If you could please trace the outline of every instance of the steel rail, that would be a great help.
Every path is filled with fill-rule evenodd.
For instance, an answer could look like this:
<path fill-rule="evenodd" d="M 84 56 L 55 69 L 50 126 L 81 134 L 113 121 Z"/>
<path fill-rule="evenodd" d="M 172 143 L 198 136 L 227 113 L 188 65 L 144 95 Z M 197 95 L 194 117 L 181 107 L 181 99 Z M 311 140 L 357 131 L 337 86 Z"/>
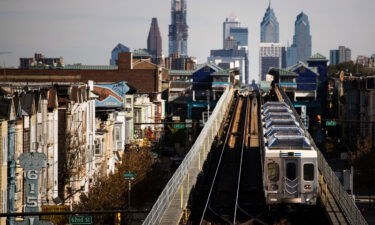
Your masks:
<path fill-rule="evenodd" d="M 199 223 L 201 225 L 202 225 L 207 209 L 209 204 L 212 193 L 215 183 L 218 173 L 222 161 L 222 157 L 224 152 L 225 151 L 228 140 L 231 133 L 233 123 L 235 116 L 236 115 L 233 115 L 230 121 L 230 123 L 228 127 L 228 131 L 226 135 L 225 141 L 224 141 L 217 167 L 215 171 L 214 177 L 210 187 L 210 190 L 207 199 L 204 209 L 202 213 L 201 219 Z M 238 110 L 238 106 L 240 101 L 240 97 L 238 96 L 236 100 L 236 104 L 234 108 L 234 111 Z"/>
<path fill-rule="evenodd" d="M 247 101 L 246 107 L 246 111 L 244 124 L 243 133 L 243 138 L 241 150 L 240 163 L 239 167 L 238 176 L 237 187 L 235 204 L 234 209 L 233 224 L 235 225 L 236 223 L 237 211 L 238 207 L 238 203 L 239 193 L 241 182 L 242 166 L 244 149 L 245 147 L 245 143 L 248 137 L 247 136 L 247 130 L 248 126 L 249 118 L 252 116 L 250 115 L 251 109 L 250 111 L 251 105 L 251 100 L 249 96 L 247 96 L 246 103 Z"/>

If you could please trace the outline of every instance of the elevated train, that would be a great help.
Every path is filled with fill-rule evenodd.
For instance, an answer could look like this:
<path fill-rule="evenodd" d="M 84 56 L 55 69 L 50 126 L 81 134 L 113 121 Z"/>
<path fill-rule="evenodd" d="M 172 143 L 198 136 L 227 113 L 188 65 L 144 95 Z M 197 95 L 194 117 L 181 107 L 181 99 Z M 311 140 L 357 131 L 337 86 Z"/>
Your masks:
<path fill-rule="evenodd" d="M 293 204 L 315 205 L 317 200 L 318 180 L 318 174 L 317 153 L 305 135 L 305 131 L 301 128 L 292 111 L 286 103 L 280 102 L 267 102 L 262 106 L 261 111 L 262 136 L 264 144 L 264 149 L 262 158 L 263 166 L 263 186 L 267 205 L 274 205 L 282 203 Z"/>

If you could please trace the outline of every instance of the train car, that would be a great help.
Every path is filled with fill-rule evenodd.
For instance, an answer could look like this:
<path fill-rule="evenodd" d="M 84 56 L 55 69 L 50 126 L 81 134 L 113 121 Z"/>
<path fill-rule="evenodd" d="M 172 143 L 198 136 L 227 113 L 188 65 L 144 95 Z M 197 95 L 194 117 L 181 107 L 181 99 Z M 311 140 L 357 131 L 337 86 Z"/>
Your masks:
<path fill-rule="evenodd" d="M 317 157 L 317 153 L 306 136 L 304 131 L 299 124 L 288 105 L 280 102 L 268 102 L 262 106 L 261 112 L 264 148 L 263 157 L 263 177 L 264 191 L 267 204 L 274 205 L 282 203 L 291 204 L 315 205 L 317 200 L 318 178 Z"/>

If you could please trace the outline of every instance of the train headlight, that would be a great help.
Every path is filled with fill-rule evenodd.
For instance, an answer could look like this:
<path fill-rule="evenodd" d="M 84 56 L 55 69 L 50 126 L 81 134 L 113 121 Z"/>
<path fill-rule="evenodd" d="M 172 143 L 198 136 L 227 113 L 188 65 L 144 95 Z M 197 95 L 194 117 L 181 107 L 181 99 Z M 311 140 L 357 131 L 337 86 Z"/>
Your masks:
<path fill-rule="evenodd" d="M 271 184 L 269 187 L 269 188 L 271 191 L 275 191 L 278 190 L 278 185 L 276 184 Z"/>
<path fill-rule="evenodd" d="M 307 190 L 311 190 L 312 188 L 312 186 L 310 185 L 304 185 L 304 189 Z"/>

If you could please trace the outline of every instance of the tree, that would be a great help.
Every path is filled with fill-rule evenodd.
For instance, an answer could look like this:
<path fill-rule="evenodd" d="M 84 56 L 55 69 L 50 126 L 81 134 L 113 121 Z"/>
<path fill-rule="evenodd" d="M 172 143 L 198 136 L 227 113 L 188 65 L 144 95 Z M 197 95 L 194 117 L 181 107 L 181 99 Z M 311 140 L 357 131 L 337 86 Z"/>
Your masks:
<path fill-rule="evenodd" d="M 122 158 L 122 162 L 118 167 L 116 172 L 107 176 L 99 177 L 87 194 L 81 194 L 79 203 L 73 206 L 74 210 L 84 211 L 111 210 L 127 209 L 128 191 L 128 181 L 124 179 L 124 173 L 131 172 L 136 174 L 135 180 L 132 181 L 131 203 L 132 209 L 144 209 L 145 203 L 155 201 L 168 180 L 159 163 L 156 163 L 149 148 L 133 148 L 125 153 Z M 95 223 L 104 223 L 113 224 L 113 215 L 94 216 Z"/>
<path fill-rule="evenodd" d="M 328 76 L 334 77 L 338 77 L 340 72 L 343 71 L 346 73 L 351 74 L 354 76 L 370 76 L 375 74 L 375 69 L 371 68 L 365 67 L 363 65 L 355 63 L 351 61 L 350 62 L 346 62 L 340 63 L 336 65 L 332 65 L 328 66 Z"/>

